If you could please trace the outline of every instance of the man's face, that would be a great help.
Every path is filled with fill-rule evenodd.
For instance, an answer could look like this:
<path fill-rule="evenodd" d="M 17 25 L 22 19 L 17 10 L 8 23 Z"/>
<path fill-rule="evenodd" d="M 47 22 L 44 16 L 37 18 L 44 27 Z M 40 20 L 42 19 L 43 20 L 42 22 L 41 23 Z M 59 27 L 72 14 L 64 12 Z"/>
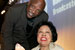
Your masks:
<path fill-rule="evenodd" d="M 41 5 L 41 3 L 34 3 L 30 4 L 27 8 L 27 17 L 30 18 L 36 17 L 36 16 L 40 14 L 43 9 Z"/>

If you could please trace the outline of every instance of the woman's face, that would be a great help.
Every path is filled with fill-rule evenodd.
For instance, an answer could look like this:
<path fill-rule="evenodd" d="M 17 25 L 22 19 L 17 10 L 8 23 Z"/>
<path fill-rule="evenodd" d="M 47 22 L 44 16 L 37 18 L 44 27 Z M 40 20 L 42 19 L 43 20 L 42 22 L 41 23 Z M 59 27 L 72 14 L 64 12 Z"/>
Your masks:
<path fill-rule="evenodd" d="M 50 28 L 46 25 L 44 25 L 40 27 L 38 31 L 37 38 L 38 43 L 42 46 L 48 46 L 52 40 L 52 34 Z"/>

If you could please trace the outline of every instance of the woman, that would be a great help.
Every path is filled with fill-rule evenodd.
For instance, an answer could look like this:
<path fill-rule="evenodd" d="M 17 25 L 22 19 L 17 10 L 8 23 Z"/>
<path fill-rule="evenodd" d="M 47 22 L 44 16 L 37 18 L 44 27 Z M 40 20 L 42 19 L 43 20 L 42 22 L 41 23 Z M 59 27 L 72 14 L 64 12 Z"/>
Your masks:
<path fill-rule="evenodd" d="M 40 44 L 31 50 L 65 50 L 63 48 L 58 45 L 54 43 L 57 39 L 57 34 L 55 26 L 50 22 L 42 22 L 40 23 L 34 28 L 33 33 L 37 33 L 37 42 Z"/>

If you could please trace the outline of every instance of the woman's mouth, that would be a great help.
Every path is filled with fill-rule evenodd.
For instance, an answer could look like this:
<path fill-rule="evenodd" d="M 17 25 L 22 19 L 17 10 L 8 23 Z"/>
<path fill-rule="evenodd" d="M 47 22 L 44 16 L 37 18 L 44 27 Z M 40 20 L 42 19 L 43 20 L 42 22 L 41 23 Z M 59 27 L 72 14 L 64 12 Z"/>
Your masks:
<path fill-rule="evenodd" d="M 47 38 L 45 37 L 41 37 L 41 39 L 39 40 L 43 41 L 47 41 Z"/>

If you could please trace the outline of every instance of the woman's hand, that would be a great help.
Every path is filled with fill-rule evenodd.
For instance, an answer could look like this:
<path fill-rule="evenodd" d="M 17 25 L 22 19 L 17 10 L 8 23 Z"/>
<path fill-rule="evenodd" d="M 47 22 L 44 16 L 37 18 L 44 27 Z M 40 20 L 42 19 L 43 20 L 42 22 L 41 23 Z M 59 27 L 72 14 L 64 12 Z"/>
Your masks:
<path fill-rule="evenodd" d="M 25 50 L 25 48 L 24 47 L 17 43 L 15 46 L 15 50 Z"/>

